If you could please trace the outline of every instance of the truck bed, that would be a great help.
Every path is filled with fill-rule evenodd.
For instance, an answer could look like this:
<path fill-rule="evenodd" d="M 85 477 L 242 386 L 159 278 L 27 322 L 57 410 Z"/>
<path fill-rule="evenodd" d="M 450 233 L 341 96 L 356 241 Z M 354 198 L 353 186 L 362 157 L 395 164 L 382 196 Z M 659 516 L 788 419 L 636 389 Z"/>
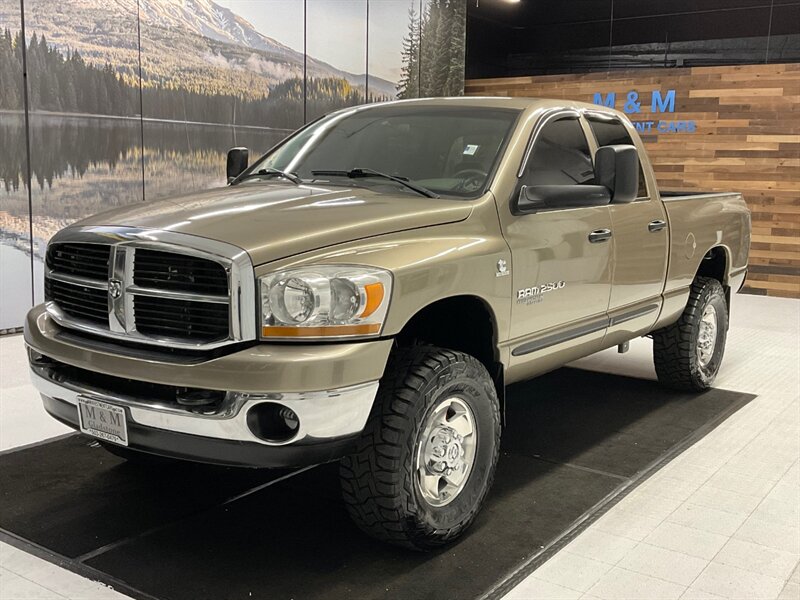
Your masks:
<path fill-rule="evenodd" d="M 666 209 L 670 234 L 670 252 L 664 292 L 665 302 L 663 317 L 669 318 L 670 313 L 682 311 L 689 294 L 689 288 L 698 270 L 698 265 L 712 248 L 724 247 L 726 262 L 726 277 L 735 279 L 746 271 L 750 242 L 750 213 L 741 194 L 732 192 L 690 192 L 662 191 L 660 195 Z"/>

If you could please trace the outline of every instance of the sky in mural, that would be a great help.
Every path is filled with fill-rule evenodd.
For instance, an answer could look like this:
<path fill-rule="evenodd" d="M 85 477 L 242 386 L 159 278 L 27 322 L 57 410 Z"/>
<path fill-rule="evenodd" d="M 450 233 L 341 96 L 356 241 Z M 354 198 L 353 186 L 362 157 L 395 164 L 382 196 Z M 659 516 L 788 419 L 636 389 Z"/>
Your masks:
<path fill-rule="evenodd" d="M 400 79 L 401 60 L 400 49 L 407 31 L 408 9 L 413 6 L 419 14 L 420 0 L 370 0 L 369 13 L 369 74 L 394 82 Z M 302 52 L 304 47 L 303 30 L 296 25 L 303 20 L 303 2 L 299 0 L 217 0 L 217 4 L 230 9 L 250 21 L 260 33 L 275 39 L 295 50 Z M 332 31 L 345 32 L 363 30 L 366 13 L 366 2 L 359 2 L 331 0 L 321 0 L 334 9 L 325 11 L 326 26 Z M 364 61 L 359 62 L 348 45 L 340 40 L 326 44 L 323 48 L 325 59 L 338 68 L 354 73 L 361 73 L 364 69 Z"/>

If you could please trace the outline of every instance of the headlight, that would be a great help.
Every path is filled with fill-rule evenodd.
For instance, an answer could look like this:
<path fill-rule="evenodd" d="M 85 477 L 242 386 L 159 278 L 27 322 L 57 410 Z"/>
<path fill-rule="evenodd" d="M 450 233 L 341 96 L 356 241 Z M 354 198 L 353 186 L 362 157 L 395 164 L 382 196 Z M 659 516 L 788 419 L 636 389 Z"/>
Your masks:
<path fill-rule="evenodd" d="M 261 277 L 259 281 L 261 305 L 261 337 L 270 339 L 283 338 L 299 338 L 359 337 L 379 335 L 387 312 L 390 297 L 392 278 L 388 271 L 370 267 L 336 266 L 322 266 L 291 269 Z"/>

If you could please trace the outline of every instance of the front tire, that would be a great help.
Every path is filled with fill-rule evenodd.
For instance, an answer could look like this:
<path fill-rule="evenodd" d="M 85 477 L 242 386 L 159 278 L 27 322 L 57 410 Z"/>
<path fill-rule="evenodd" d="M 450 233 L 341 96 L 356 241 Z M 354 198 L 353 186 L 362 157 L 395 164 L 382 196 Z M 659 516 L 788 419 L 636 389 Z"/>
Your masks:
<path fill-rule="evenodd" d="M 499 451 L 501 429 L 499 403 L 493 382 L 483 364 L 469 354 L 428 346 L 398 349 L 393 355 L 382 380 L 374 408 L 354 454 L 342 459 L 340 469 L 342 492 L 350 516 L 363 531 L 377 539 L 410 549 L 429 550 L 453 541 L 467 529 L 478 513 L 492 484 Z"/>
<path fill-rule="evenodd" d="M 654 363 L 659 382 L 671 388 L 687 391 L 701 391 L 711 387 L 719 370 L 724 352 L 729 321 L 727 304 L 722 286 L 715 278 L 697 277 L 691 287 L 689 300 L 683 313 L 677 322 L 653 333 Z"/>

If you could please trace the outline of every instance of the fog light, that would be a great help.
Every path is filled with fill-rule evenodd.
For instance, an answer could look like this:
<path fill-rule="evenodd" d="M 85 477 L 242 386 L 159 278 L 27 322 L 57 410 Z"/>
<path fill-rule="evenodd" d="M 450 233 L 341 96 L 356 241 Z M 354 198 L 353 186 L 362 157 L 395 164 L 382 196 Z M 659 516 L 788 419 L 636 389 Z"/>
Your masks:
<path fill-rule="evenodd" d="M 296 431 L 299 425 L 299 420 L 295 412 L 289 408 L 284 406 L 279 411 L 279 416 L 284 422 L 286 426 L 289 430 Z"/>
<path fill-rule="evenodd" d="M 254 405 L 247 413 L 247 426 L 255 436 L 266 441 L 275 442 L 286 442 L 295 436 L 299 429 L 299 418 L 293 410 L 283 405 L 270 402 L 265 402 Z"/>

